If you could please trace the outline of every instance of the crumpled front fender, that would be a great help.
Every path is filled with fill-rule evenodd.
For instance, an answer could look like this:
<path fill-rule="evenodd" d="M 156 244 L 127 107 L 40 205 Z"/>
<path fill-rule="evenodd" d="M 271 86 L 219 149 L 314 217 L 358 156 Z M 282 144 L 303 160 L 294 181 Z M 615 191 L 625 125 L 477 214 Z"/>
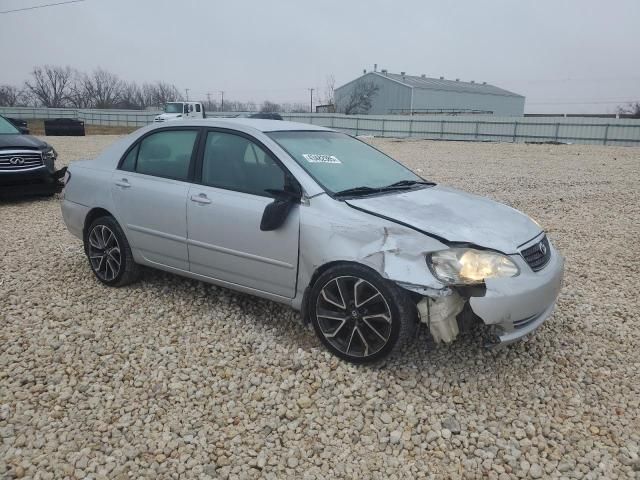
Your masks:
<path fill-rule="evenodd" d="M 352 208 L 342 202 L 338 202 L 325 195 L 312 198 L 308 205 L 300 205 L 300 255 L 297 293 L 293 303 L 294 308 L 300 308 L 304 292 L 323 266 L 336 262 L 352 262 L 362 264 L 371 268 L 385 278 L 395 282 L 403 288 L 423 295 L 440 296 L 451 294 L 451 290 L 436 279 L 430 271 L 426 263 L 426 254 L 447 248 L 445 244 L 418 231 Z"/>

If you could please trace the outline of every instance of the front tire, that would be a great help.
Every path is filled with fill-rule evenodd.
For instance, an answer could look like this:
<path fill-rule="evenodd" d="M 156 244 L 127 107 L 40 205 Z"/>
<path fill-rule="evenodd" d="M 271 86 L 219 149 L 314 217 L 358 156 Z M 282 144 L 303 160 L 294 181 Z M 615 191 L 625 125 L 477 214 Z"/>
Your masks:
<path fill-rule="evenodd" d="M 128 242 L 121 228 L 114 218 L 109 216 L 103 216 L 94 220 L 85 233 L 84 244 L 85 251 L 92 271 L 99 281 L 108 286 L 119 287 L 127 285 L 137 280 L 139 276 L 140 268 L 135 262 Z"/>
<path fill-rule="evenodd" d="M 309 316 L 315 331 L 322 342 L 333 354 L 346 361 L 357 364 L 368 364 L 381 361 L 399 350 L 413 336 L 417 323 L 417 309 L 407 294 L 394 284 L 384 279 L 376 272 L 366 267 L 354 264 L 334 266 L 322 274 L 312 287 L 309 303 Z"/>

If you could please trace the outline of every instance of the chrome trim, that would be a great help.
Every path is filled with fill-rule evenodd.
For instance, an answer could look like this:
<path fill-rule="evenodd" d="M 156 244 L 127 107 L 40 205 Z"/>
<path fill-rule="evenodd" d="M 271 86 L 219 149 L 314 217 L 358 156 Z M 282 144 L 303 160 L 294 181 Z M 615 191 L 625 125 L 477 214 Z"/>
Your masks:
<path fill-rule="evenodd" d="M 27 154 L 36 155 L 42 158 L 42 151 L 40 150 L 30 150 L 10 149 L 1 149 L 0 151 L 0 155 L 13 155 L 22 153 L 23 154 Z"/>
<path fill-rule="evenodd" d="M 0 173 L 21 173 L 29 171 L 32 171 L 40 169 L 46 169 L 46 165 L 37 165 L 39 166 L 25 168 L 21 168 L 5 169 L 0 168 Z"/>

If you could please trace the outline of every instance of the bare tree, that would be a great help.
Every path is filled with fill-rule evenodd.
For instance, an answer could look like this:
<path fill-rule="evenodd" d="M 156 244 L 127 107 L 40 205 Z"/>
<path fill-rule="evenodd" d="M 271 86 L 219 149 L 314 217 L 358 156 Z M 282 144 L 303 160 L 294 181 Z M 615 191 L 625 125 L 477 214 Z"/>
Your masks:
<path fill-rule="evenodd" d="M 98 68 L 89 75 L 87 74 L 83 75 L 80 82 L 85 93 L 90 100 L 90 103 L 93 108 L 105 109 L 114 108 L 119 102 L 124 84 L 116 75 L 105 70 Z"/>
<path fill-rule="evenodd" d="M 264 101 L 260 108 L 261 113 L 262 112 L 271 113 L 281 111 L 282 107 L 278 104 L 265 100 L 267 101 Z"/>
<path fill-rule="evenodd" d="M 67 97 L 70 105 L 76 108 L 90 108 L 92 105 L 92 100 L 85 88 L 84 81 L 84 75 L 74 70 L 74 74 Z"/>
<path fill-rule="evenodd" d="M 122 82 L 119 99 L 117 106 L 118 108 L 129 109 L 142 109 L 146 108 L 145 100 L 141 87 L 134 82 Z"/>
<path fill-rule="evenodd" d="M 626 114 L 632 118 L 640 118 L 640 102 L 632 102 L 625 106 L 618 107 L 618 113 L 622 114 Z"/>
<path fill-rule="evenodd" d="M 305 103 L 293 103 L 288 110 L 289 112 L 294 113 L 307 113 L 309 110 L 309 106 Z"/>
<path fill-rule="evenodd" d="M 343 105 L 341 105 L 341 110 L 346 114 L 367 113 L 371 108 L 373 99 L 377 94 L 380 87 L 371 81 L 366 82 L 357 82 L 353 89 Z"/>
<path fill-rule="evenodd" d="M 0 106 L 17 106 L 24 105 L 28 100 L 25 95 L 24 91 L 17 87 L 12 85 L 0 85 Z"/>
<path fill-rule="evenodd" d="M 329 74 L 331 75 L 327 75 L 326 79 L 325 92 L 325 96 L 324 103 L 330 105 L 335 105 L 335 78 L 333 74 Z"/>
<path fill-rule="evenodd" d="M 152 84 L 148 83 L 143 84 L 142 89 L 142 94 L 144 98 L 145 107 L 162 107 L 165 103 L 173 101 L 183 101 L 183 96 L 175 85 L 160 81 L 158 81 Z"/>
<path fill-rule="evenodd" d="M 25 82 L 26 89 L 33 95 L 35 99 L 46 107 L 63 107 L 68 100 L 74 75 L 73 70 L 69 67 L 65 67 L 45 65 L 35 67 L 31 73 L 33 80 Z"/>

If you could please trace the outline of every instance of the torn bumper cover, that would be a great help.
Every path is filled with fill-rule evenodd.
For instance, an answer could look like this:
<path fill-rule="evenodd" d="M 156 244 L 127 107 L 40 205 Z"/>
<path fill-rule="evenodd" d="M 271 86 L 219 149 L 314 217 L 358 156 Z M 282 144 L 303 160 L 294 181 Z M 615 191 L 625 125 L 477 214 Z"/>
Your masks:
<path fill-rule="evenodd" d="M 549 263 L 541 270 L 534 273 L 519 255 L 511 256 L 512 260 L 518 264 L 521 273 L 517 276 L 512 278 L 490 279 L 486 281 L 486 291 L 484 296 L 470 297 L 469 304 L 472 310 L 486 325 L 490 326 L 491 335 L 487 345 L 492 346 L 508 344 L 521 339 L 534 331 L 551 315 L 561 288 L 564 272 L 564 259 L 552 246 L 552 253 Z"/>
<path fill-rule="evenodd" d="M 62 180 L 67 170 L 67 166 L 51 173 L 45 167 L 31 172 L 25 172 L 5 174 L 0 177 L 0 198 L 8 198 L 32 195 L 50 195 L 61 192 L 64 187 Z"/>

